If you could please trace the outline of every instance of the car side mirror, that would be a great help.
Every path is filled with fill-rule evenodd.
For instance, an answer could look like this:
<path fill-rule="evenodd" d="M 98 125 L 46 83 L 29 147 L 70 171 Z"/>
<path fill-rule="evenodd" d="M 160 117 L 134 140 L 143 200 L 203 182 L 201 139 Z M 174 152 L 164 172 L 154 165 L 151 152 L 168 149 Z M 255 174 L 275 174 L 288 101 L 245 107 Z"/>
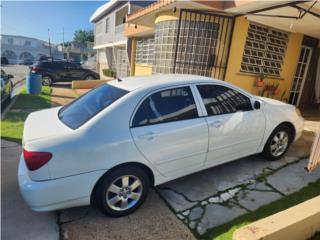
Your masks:
<path fill-rule="evenodd" d="M 254 103 L 254 109 L 258 109 L 257 110 L 261 108 L 261 103 L 259 101 L 255 100 Z"/>

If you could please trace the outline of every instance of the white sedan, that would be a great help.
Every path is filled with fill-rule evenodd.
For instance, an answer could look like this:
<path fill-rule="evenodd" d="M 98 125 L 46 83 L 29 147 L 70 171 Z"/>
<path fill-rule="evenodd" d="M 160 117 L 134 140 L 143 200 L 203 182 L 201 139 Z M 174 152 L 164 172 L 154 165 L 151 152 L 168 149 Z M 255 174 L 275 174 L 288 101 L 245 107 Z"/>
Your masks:
<path fill-rule="evenodd" d="M 255 96 L 237 87 L 222 81 L 200 76 L 171 74 L 128 78 L 115 80 L 97 87 L 66 106 L 31 113 L 25 122 L 23 141 L 23 153 L 20 160 L 18 176 L 21 193 L 28 204 L 34 211 L 47 211 L 85 205 L 93 203 L 104 213 L 110 216 L 124 216 L 136 210 L 145 200 L 149 188 L 180 177 L 253 154 L 262 153 L 270 160 L 277 160 L 285 154 L 290 144 L 301 136 L 303 128 L 303 118 L 295 107 L 279 101 Z"/>

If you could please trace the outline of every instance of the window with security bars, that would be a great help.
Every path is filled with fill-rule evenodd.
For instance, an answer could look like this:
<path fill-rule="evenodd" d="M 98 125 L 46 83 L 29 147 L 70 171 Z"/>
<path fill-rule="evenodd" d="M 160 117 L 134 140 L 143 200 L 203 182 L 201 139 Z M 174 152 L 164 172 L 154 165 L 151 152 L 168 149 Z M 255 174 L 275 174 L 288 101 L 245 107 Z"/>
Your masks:
<path fill-rule="evenodd" d="M 154 36 L 147 38 L 142 38 L 137 40 L 136 49 L 136 63 L 139 64 L 147 64 L 152 65 L 154 60 Z"/>
<path fill-rule="evenodd" d="M 241 68 L 241 72 L 245 72 L 257 74 L 261 74 L 275 76 L 279 77 L 281 70 L 286 48 L 287 48 L 288 38 L 288 33 L 277 30 L 264 26 L 252 23 L 250 23 L 249 27 L 244 51 L 242 59 Z"/>
<path fill-rule="evenodd" d="M 195 74 L 207 76 L 211 75 L 213 60 L 214 62 L 214 53 L 218 31 L 219 24 L 214 22 L 197 21 L 189 20 L 181 20 L 179 39 L 176 58 L 176 69 L 175 73 Z M 177 36 L 179 25 L 179 21 L 175 20 L 171 20 L 169 21 L 164 21 L 157 23 L 155 30 L 155 63 L 153 67 L 153 73 L 174 73 L 174 61 L 177 42 Z"/>

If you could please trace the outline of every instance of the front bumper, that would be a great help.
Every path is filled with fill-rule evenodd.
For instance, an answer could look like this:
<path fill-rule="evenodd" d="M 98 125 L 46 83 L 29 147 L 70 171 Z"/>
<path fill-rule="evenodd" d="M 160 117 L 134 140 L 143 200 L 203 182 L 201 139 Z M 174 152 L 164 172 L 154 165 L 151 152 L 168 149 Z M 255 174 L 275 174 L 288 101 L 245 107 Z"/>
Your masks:
<path fill-rule="evenodd" d="M 31 208 L 36 211 L 49 211 L 79 206 L 89 205 L 92 191 L 96 183 L 99 179 L 107 170 L 101 170 L 57 179 L 42 181 L 34 181 L 30 179 L 24 159 L 21 157 L 19 164 L 18 175 L 18 179 L 20 191 L 24 199 Z"/>
<path fill-rule="evenodd" d="M 301 136 L 304 129 L 304 121 L 303 117 L 300 117 L 293 123 L 296 131 L 295 137 L 294 141 L 298 140 Z"/>

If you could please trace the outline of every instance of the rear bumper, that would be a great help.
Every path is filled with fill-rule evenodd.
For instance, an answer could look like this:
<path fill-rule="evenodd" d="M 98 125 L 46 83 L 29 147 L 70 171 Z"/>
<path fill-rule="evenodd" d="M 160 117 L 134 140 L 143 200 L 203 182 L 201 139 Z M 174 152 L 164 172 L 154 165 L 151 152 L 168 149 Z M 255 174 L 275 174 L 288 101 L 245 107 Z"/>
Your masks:
<path fill-rule="evenodd" d="M 52 180 L 42 181 L 35 181 L 31 180 L 28 174 L 28 170 L 22 157 L 20 160 L 18 172 L 18 179 L 20 191 L 24 199 L 31 208 L 35 211 L 49 211 L 79 206 L 89 205 L 90 203 L 91 193 L 96 183 L 99 179 L 107 170 L 102 170 L 66 177 Z"/>

